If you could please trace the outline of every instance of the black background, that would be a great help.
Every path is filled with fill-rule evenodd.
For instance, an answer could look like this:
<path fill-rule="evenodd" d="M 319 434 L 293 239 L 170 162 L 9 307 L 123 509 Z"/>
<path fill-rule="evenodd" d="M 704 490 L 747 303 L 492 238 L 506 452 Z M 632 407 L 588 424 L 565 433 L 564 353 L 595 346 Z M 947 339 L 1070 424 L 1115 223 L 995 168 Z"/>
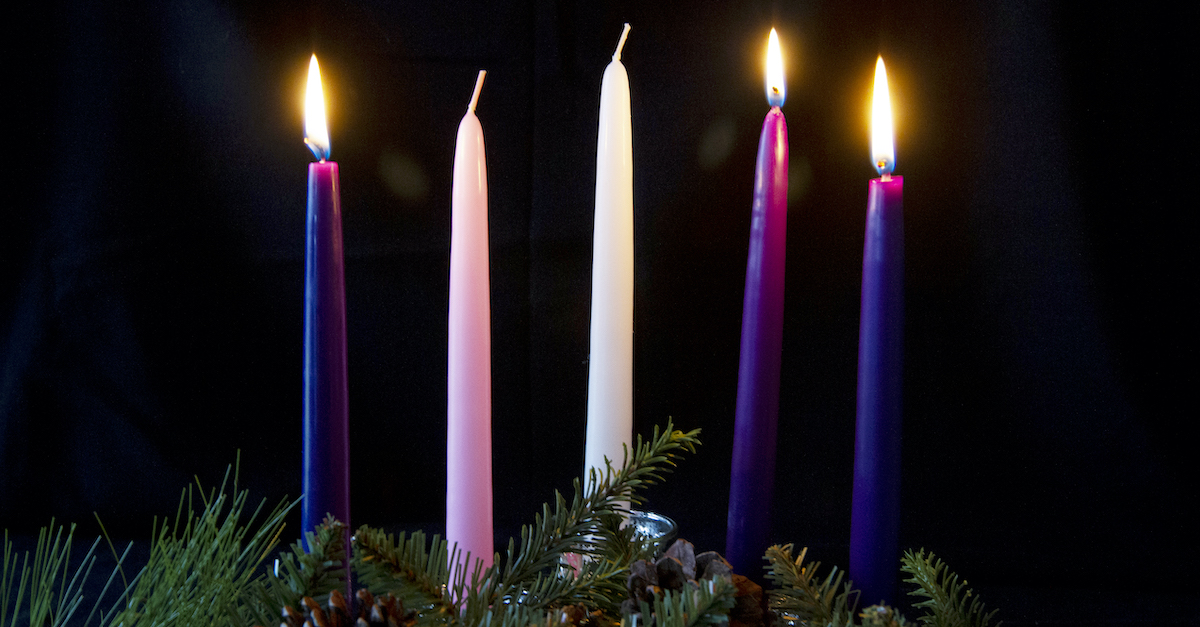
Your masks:
<path fill-rule="evenodd" d="M 896 113 L 898 173 L 905 176 L 907 310 L 902 546 L 933 548 L 976 586 L 1007 622 L 1195 621 L 1195 473 L 1187 427 L 1196 420 L 1195 210 L 1196 115 L 1186 93 L 1197 74 L 1183 29 L 1199 16 L 1191 3 L 1143 3 L 1093 11 L 1065 2 L 919 0 L 915 2 L 471 2 L 226 3 L 211 1 L 132 3 L 45 2 L 10 13 L 5 99 L 11 106 L 0 230 L 0 526 L 25 535 L 55 516 L 94 532 L 93 510 L 117 537 L 144 537 L 154 515 L 173 514 L 180 490 L 195 475 L 212 485 L 241 450 L 243 485 L 272 500 L 299 493 L 305 172 L 301 100 L 309 54 L 320 56 L 343 191 L 353 460 L 353 523 L 439 531 L 443 524 L 447 284 L 453 139 L 479 68 L 489 71 L 478 109 L 487 144 L 490 192 L 496 528 L 505 540 L 557 489 L 565 491 L 582 468 L 596 134 L 600 79 L 625 20 L 633 25 L 624 53 L 633 102 L 636 265 L 635 421 L 640 434 L 672 417 L 680 428 L 703 427 L 703 449 L 650 495 L 650 508 L 673 517 L 700 549 L 722 549 L 754 154 L 765 105 L 761 72 L 766 32 L 778 28 L 786 56 L 791 159 L 785 322 L 774 540 L 807 545 L 823 563 L 845 565 L 848 543 L 861 258 L 869 162 L 867 112 L 875 56 L 886 57 Z"/>

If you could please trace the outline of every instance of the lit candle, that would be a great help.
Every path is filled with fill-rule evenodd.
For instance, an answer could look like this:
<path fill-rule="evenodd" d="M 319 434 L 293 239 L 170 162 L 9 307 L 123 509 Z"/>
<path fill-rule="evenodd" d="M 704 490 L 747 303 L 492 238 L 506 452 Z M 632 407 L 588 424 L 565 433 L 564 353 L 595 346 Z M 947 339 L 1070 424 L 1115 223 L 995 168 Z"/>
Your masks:
<path fill-rule="evenodd" d="M 330 145 L 318 62 L 314 54 L 310 62 L 306 100 L 305 140 L 319 162 L 309 164 L 308 179 L 305 297 L 303 477 L 302 531 L 313 531 L 328 513 L 350 527 L 348 410 L 346 328 L 340 194 L 337 163 L 329 161 Z"/>
<path fill-rule="evenodd" d="M 898 564 L 898 519 L 900 478 L 903 316 L 903 250 L 902 177 L 891 177 L 895 162 L 891 110 L 885 69 L 881 56 L 876 66 L 872 112 L 872 159 L 881 177 L 870 181 L 864 246 L 858 378 L 856 434 L 849 574 L 861 592 L 864 605 L 882 601 L 895 602 Z"/>
<path fill-rule="evenodd" d="M 757 156 L 749 251 L 747 262 L 727 532 L 726 555 L 735 572 L 761 580 L 764 553 L 770 530 L 770 504 L 773 495 L 782 339 L 787 204 L 788 142 L 786 121 L 780 108 L 785 100 L 784 74 L 778 36 L 773 28 L 769 35 L 766 69 L 766 96 L 771 107 L 763 124 Z"/>
<path fill-rule="evenodd" d="M 463 557 L 469 552 L 471 558 L 468 567 L 478 558 L 485 568 L 492 564 L 493 554 L 490 309 L 487 175 L 483 133 L 475 108 L 486 72 L 480 70 L 472 98 L 458 129 L 454 161 L 448 331 L 448 373 L 446 539 L 457 546 Z"/>
<path fill-rule="evenodd" d="M 619 467 L 623 460 L 624 450 L 631 442 L 633 425 L 632 376 L 633 342 L 633 187 L 631 109 L 628 77 L 620 57 L 630 26 L 625 24 L 613 57 L 604 74 L 601 91 L 597 150 L 589 368 L 585 454 L 585 474 L 592 467 L 604 472 L 606 457 Z"/>

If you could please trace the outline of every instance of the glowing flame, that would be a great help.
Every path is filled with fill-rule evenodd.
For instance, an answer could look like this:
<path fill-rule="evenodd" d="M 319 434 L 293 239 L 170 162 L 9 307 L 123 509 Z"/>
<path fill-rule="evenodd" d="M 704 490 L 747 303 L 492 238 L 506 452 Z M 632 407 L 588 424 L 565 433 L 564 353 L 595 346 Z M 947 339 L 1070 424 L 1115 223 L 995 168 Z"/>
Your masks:
<path fill-rule="evenodd" d="M 317 59 L 314 53 L 311 59 L 309 69 L 305 103 L 305 142 L 310 148 L 318 160 L 323 161 L 329 158 L 331 149 L 321 80 Z"/>
<path fill-rule="evenodd" d="M 889 92 L 886 73 L 883 60 L 880 55 L 876 65 L 872 106 L 871 141 L 872 161 L 878 172 L 884 176 L 890 175 L 895 165 L 894 134 Z"/>
<path fill-rule="evenodd" d="M 786 97 L 786 89 L 784 79 L 784 72 L 779 41 L 776 31 L 772 28 L 769 35 L 766 61 L 765 86 L 768 103 L 773 107 L 782 106 Z"/>

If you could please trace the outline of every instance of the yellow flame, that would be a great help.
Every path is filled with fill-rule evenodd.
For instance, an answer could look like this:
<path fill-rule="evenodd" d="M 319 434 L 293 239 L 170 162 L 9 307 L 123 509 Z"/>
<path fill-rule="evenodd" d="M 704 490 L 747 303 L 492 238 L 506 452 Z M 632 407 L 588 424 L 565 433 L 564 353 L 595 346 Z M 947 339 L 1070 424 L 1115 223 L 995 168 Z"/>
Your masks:
<path fill-rule="evenodd" d="M 310 147 L 318 158 L 323 161 L 329 157 L 330 151 L 330 144 L 320 72 L 315 54 L 313 54 L 310 62 L 305 103 L 305 141 Z"/>
<path fill-rule="evenodd" d="M 895 164 L 894 137 L 893 122 L 887 78 L 883 60 L 881 56 L 877 60 L 874 82 L 874 91 L 872 104 L 871 145 L 873 164 L 881 175 L 888 175 L 893 171 Z"/>
<path fill-rule="evenodd" d="M 784 78 L 784 71 L 779 40 L 776 31 L 773 27 L 769 35 L 766 62 L 765 83 L 767 100 L 771 106 L 782 106 L 786 96 L 786 90 Z"/>

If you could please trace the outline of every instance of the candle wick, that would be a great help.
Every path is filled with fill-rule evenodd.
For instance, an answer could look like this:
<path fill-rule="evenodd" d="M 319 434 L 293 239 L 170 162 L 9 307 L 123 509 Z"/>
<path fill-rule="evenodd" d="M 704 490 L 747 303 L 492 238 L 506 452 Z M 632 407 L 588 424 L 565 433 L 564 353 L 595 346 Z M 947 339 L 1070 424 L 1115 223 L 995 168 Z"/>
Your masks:
<path fill-rule="evenodd" d="M 486 75 L 486 70 L 480 70 L 480 71 L 477 77 L 477 81 L 475 85 L 473 94 L 469 104 L 468 110 L 471 112 L 475 111 L 477 103 L 481 90 L 484 79 Z"/>
<path fill-rule="evenodd" d="M 881 180 L 882 182 L 886 182 L 890 181 L 892 177 L 891 177 L 890 173 L 881 173 Z"/>
<path fill-rule="evenodd" d="M 613 56 L 613 61 L 619 61 L 620 59 L 622 50 L 631 27 L 629 23 L 625 23 L 624 27 L 617 46 Z"/>

